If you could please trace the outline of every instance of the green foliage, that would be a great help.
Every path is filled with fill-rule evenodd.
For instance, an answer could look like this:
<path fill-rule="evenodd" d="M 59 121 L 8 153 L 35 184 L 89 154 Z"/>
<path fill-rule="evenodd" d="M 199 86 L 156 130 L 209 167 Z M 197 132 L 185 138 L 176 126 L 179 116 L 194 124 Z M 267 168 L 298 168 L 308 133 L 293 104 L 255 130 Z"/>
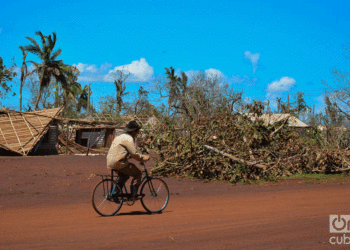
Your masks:
<path fill-rule="evenodd" d="M 276 99 L 279 112 L 282 113 L 288 113 L 293 115 L 299 118 L 300 114 L 308 111 L 310 108 L 306 103 L 305 99 L 304 98 L 304 93 L 302 92 L 298 92 L 293 96 L 294 98 L 294 102 L 290 103 L 289 103 L 286 101 L 282 101 L 282 98 L 278 98 Z"/>
<path fill-rule="evenodd" d="M 249 113 L 256 114 L 258 117 L 262 115 L 264 111 L 265 107 L 263 103 L 260 101 L 254 101 L 251 103 L 246 105 L 246 107 L 249 111 Z"/>
<path fill-rule="evenodd" d="M 27 61 L 33 64 L 35 68 L 34 70 L 28 73 L 28 75 L 36 73 L 39 77 L 40 81 L 39 85 L 40 87 L 35 101 L 34 110 L 36 110 L 38 106 L 41 96 L 42 91 L 50 84 L 51 78 L 55 78 L 57 82 L 61 84 L 66 93 L 68 93 L 69 85 L 67 78 L 71 76 L 73 73 L 71 66 L 65 65 L 62 60 L 57 60 L 57 58 L 61 53 L 61 49 L 54 51 L 54 48 L 57 40 L 55 31 L 50 36 L 45 36 L 39 30 L 35 34 L 39 36 L 41 40 L 41 47 L 33 38 L 25 37 L 32 43 L 23 47 L 24 50 L 33 54 L 37 56 L 42 61 L 39 63 L 32 61 Z"/>
<path fill-rule="evenodd" d="M 5 65 L 3 64 L 3 60 L 0 56 L 0 87 L 1 87 L 3 91 L 0 91 L 0 98 L 1 98 L 5 97 L 7 93 L 12 92 L 11 87 L 13 87 L 6 82 L 11 82 L 16 75 L 17 75 L 14 69 L 16 65 L 13 63 L 9 68 Z M 15 95 L 15 93 L 12 94 Z"/>
<path fill-rule="evenodd" d="M 208 77 L 203 71 L 195 73 L 189 78 L 184 72 L 179 73 L 181 75 L 176 77 L 174 67 L 165 68 L 166 72 L 165 73 L 166 77 L 163 83 L 162 79 L 157 79 L 156 83 L 156 87 L 160 94 L 168 103 L 167 112 L 167 116 L 177 119 L 180 123 L 189 123 L 199 117 L 204 116 L 208 116 L 221 110 L 227 110 L 234 111 L 235 105 L 241 101 L 242 93 L 235 91 L 218 76 Z"/>
<path fill-rule="evenodd" d="M 116 115 L 119 116 L 121 112 L 121 111 L 124 107 L 123 97 L 124 97 L 129 94 L 129 92 L 125 92 L 126 88 L 125 82 L 129 76 L 131 74 L 127 74 L 125 75 L 122 70 L 117 70 L 117 71 L 114 75 L 115 79 L 114 83 L 116 87 Z"/>
<path fill-rule="evenodd" d="M 149 102 L 148 97 L 149 92 L 146 90 L 141 86 L 140 87 L 138 91 L 136 99 L 132 105 L 134 110 L 133 114 L 137 115 L 140 114 L 149 115 L 153 114 L 154 106 Z"/>
<path fill-rule="evenodd" d="M 100 112 L 103 114 L 115 114 L 116 110 L 116 99 L 114 96 L 110 95 L 106 95 L 106 96 L 101 97 L 99 103 Z"/>
<path fill-rule="evenodd" d="M 324 114 L 320 113 L 318 114 L 317 118 L 321 124 L 328 126 L 336 127 L 340 127 L 344 122 L 345 120 L 345 116 L 340 113 L 338 108 L 336 102 L 332 102 L 328 95 L 327 94 L 324 96 L 324 100 L 326 105 Z"/>

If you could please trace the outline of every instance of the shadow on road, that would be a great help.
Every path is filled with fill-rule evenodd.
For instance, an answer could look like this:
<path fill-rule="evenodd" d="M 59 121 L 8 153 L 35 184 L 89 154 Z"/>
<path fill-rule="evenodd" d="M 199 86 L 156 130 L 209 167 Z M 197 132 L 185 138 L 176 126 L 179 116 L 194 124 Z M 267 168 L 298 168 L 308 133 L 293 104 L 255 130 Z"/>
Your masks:
<path fill-rule="evenodd" d="M 130 211 L 132 212 L 122 213 L 117 214 L 117 216 L 125 216 L 140 215 L 154 215 L 166 213 L 173 212 L 171 211 L 164 211 L 160 213 L 151 213 L 144 211 Z"/>

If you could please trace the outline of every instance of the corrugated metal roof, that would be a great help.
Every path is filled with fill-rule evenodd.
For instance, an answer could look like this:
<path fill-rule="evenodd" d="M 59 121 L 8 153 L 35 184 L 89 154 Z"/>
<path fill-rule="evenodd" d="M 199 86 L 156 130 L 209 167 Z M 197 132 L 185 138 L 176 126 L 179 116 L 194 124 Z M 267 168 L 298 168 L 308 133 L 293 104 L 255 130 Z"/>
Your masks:
<path fill-rule="evenodd" d="M 7 111 L 0 114 L 0 147 L 8 150 L 13 151 L 22 155 L 27 155 L 33 148 L 40 139 L 48 130 L 48 126 L 51 121 L 61 110 L 61 108 L 56 108 L 52 109 L 48 109 L 39 111 L 27 112 L 25 113 L 13 111 Z"/>
<path fill-rule="evenodd" d="M 289 114 L 262 114 L 259 118 L 263 120 L 266 126 L 267 125 L 272 125 L 276 123 L 277 122 L 284 120 L 288 118 L 288 125 L 291 127 L 303 128 L 307 128 L 310 127 L 310 126 L 301 121 L 297 118 Z M 257 115 L 252 113 L 245 113 L 241 115 L 245 115 L 252 119 L 254 121 L 257 117 Z"/>

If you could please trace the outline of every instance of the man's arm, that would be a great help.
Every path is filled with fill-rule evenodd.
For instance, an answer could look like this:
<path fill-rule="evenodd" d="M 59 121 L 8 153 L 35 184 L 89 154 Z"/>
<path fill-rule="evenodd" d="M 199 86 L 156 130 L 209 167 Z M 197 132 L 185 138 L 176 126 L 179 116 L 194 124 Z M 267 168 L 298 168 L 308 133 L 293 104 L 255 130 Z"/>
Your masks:
<path fill-rule="evenodd" d="M 144 155 L 137 151 L 137 150 L 133 141 L 132 137 L 130 137 L 130 139 L 123 141 L 122 145 L 124 146 L 132 158 L 133 158 L 138 161 L 146 161 L 150 159 L 149 155 Z"/>

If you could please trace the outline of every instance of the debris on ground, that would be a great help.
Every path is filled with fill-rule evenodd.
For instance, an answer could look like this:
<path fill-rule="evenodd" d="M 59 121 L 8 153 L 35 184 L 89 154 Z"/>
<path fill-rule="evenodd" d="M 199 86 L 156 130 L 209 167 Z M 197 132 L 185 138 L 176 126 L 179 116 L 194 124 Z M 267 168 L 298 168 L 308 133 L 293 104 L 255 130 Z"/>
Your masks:
<path fill-rule="evenodd" d="M 320 133 L 312 129 L 302 131 L 288 126 L 288 118 L 271 125 L 267 125 L 260 119 L 253 120 L 246 116 L 237 114 L 223 113 L 216 114 L 211 117 L 205 117 L 192 121 L 189 126 L 179 129 L 169 123 L 163 131 L 161 138 L 159 134 L 149 134 L 145 140 L 147 146 L 154 148 L 159 155 L 159 160 L 152 170 L 153 175 L 166 176 L 191 177 L 202 179 L 229 181 L 233 183 L 262 179 L 270 180 L 299 173 L 336 173 L 350 171 L 350 152 L 348 148 L 342 149 L 327 146 Z"/>
<path fill-rule="evenodd" d="M 59 135 L 58 138 L 58 139 L 60 146 L 66 148 L 63 150 L 65 154 L 66 152 L 64 151 L 68 149 L 69 154 L 78 154 L 80 155 L 81 153 L 87 155 L 90 153 L 95 154 L 107 155 L 107 151 L 100 150 L 96 149 L 90 148 L 85 147 L 71 140 L 68 140 L 68 148 L 67 145 L 67 140 L 64 138 L 67 137 L 63 135 Z"/>

